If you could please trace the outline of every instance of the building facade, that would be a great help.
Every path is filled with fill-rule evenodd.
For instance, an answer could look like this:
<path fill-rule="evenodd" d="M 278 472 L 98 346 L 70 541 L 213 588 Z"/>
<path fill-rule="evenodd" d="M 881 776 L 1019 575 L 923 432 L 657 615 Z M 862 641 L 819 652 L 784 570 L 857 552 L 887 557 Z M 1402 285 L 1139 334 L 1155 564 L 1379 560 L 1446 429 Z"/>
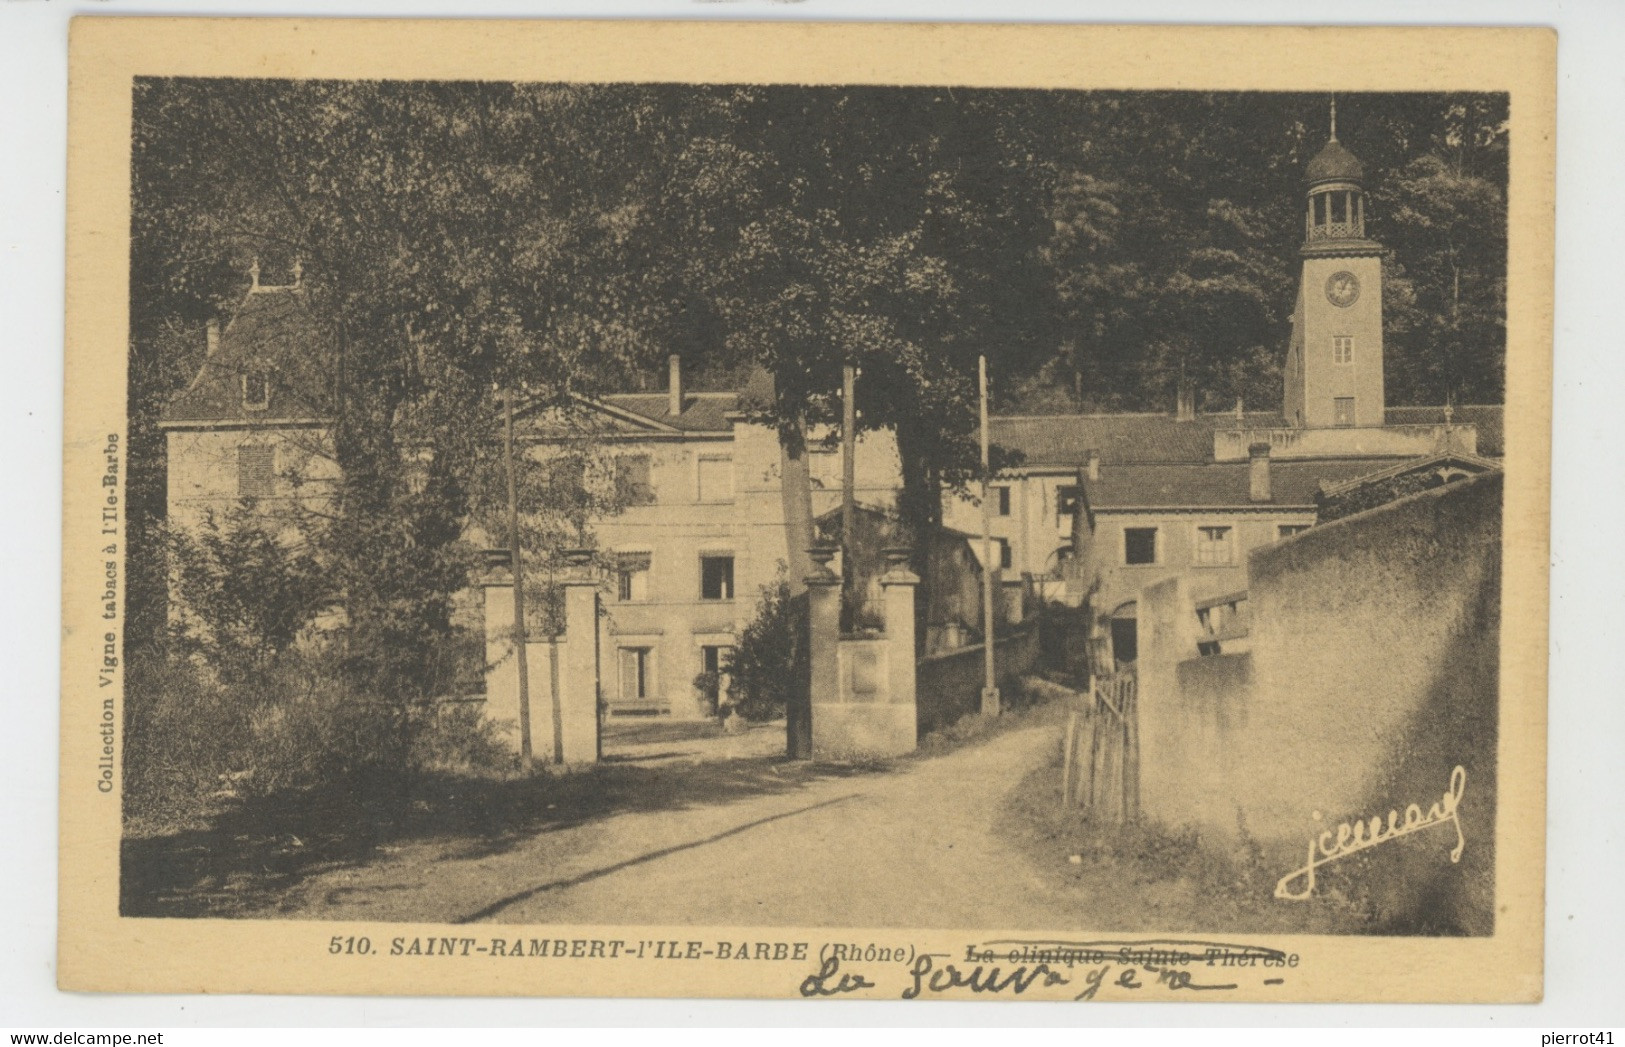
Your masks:
<path fill-rule="evenodd" d="M 1172 413 L 1003 417 L 991 420 L 992 442 L 1021 455 L 1021 466 L 1001 472 L 994 487 L 993 533 L 1006 543 L 1005 561 L 1021 571 L 1063 580 L 1069 603 L 1086 600 L 1117 662 L 1132 662 L 1137 655 L 1137 615 L 1140 590 L 1178 576 L 1196 603 L 1220 605 L 1248 586 L 1247 559 L 1252 550 L 1290 538 L 1317 523 L 1321 505 L 1374 483 L 1421 482 L 1493 468 L 1501 453 L 1501 406 L 1388 407 L 1383 382 L 1382 247 L 1367 236 L 1363 167 L 1337 137 L 1334 110 L 1329 142 L 1308 164 L 1299 281 L 1285 361 L 1281 411 L 1197 413 L 1194 389 L 1181 386 Z M 970 529 L 980 510 L 972 501 L 950 498 L 944 513 L 952 524 Z"/>

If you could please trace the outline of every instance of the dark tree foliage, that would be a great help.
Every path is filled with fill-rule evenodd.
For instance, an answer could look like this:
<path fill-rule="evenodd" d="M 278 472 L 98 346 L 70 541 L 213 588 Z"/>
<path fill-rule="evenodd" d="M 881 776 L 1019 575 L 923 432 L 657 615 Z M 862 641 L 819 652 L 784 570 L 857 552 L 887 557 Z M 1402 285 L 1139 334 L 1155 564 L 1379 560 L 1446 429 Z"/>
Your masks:
<path fill-rule="evenodd" d="M 935 524 L 940 489 L 976 475 L 975 360 L 986 353 L 1000 410 L 1168 410 L 1177 380 L 1194 382 L 1207 408 L 1276 407 L 1301 237 L 1304 166 L 1326 141 L 1325 95 L 732 86 L 165 80 L 138 82 L 134 101 L 130 408 L 131 645 L 163 632 L 163 568 L 147 551 L 165 498 L 157 412 L 195 370 L 203 323 L 239 297 L 250 259 L 279 274 L 301 261 L 311 305 L 333 333 L 332 448 L 342 479 L 319 554 L 346 609 L 350 676 L 374 693 L 410 698 L 424 687 L 426 652 L 449 633 L 450 601 L 470 565 L 460 537 L 488 500 L 494 389 L 522 388 L 526 402 L 564 407 L 572 395 L 639 386 L 668 351 L 713 376 L 765 369 L 774 380 L 759 415 L 778 428 L 784 452 L 791 580 L 804 576 L 811 514 L 794 501 L 809 427 L 839 423 L 840 368 L 858 366 L 859 428 L 895 428 L 903 461 L 905 517 L 918 532 Z M 1370 231 L 1386 248 L 1389 403 L 1499 402 L 1504 375 L 1506 96 L 1422 94 L 1339 96 L 1339 136 L 1366 165 Z"/>

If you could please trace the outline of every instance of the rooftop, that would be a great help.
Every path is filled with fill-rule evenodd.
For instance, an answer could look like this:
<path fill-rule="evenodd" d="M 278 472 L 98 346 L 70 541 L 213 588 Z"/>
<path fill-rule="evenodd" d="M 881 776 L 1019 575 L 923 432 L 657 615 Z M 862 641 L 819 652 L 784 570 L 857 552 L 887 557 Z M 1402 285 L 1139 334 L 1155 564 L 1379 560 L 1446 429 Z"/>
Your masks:
<path fill-rule="evenodd" d="M 219 335 L 217 347 L 206 357 L 192 383 L 169 404 L 160 418 L 160 425 L 208 422 L 222 425 L 318 421 L 325 416 L 331 381 L 329 339 L 308 309 L 304 291 L 297 285 L 278 287 L 258 286 L 247 295 Z M 264 375 L 267 394 L 263 408 L 246 404 L 244 379 Z"/>
<path fill-rule="evenodd" d="M 1101 465 L 1099 480 L 1088 484 L 1090 506 L 1095 512 L 1136 508 L 1269 507 L 1314 506 L 1316 493 L 1323 482 L 1337 483 L 1369 474 L 1381 464 L 1368 458 L 1273 462 L 1270 467 L 1271 500 L 1255 503 L 1250 499 L 1249 464 L 1244 462 L 1195 465 Z"/>

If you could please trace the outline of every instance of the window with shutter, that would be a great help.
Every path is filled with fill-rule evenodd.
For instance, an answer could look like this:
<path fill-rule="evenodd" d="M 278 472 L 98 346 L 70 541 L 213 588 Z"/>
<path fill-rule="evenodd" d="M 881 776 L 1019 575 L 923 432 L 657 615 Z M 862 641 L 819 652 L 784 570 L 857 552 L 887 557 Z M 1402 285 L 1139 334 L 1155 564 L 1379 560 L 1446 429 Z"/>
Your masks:
<path fill-rule="evenodd" d="M 1232 564 L 1232 540 L 1233 528 L 1226 526 L 1202 526 L 1197 528 L 1197 537 L 1195 562 L 1200 565 L 1216 566 Z"/>
<path fill-rule="evenodd" d="M 275 456 L 274 447 L 262 444 L 240 445 L 237 450 L 238 480 L 238 496 L 245 498 L 268 497 L 273 493 L 275 476 L 274 467 Z"/>
<path fill-rule="evenodd" d="M 698 460 L 698 500 L 703 503 L 729 502 L 733 500 L 733 484 L 732 461 L 731 457 L 705 457 Z"/>

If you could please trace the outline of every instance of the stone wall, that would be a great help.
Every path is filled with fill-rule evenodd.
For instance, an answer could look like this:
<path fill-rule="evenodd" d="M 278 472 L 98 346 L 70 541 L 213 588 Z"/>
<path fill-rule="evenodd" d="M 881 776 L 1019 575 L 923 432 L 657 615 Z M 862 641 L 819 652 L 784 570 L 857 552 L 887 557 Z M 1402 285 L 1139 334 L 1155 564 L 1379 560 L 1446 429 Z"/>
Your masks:
<path fill-rule="evenodd" d="M 931 655 L 919 660 L 916 681 L 916 705 L 919 735 L 948 726 L 964 716 L 981 711 L 981 694 L 985 679 L 983 644 L 975 644 L 955 651 Z M 995 640 L 995 675 L 1002 692 L 1011 690 L 1020 676 L 1031 673 L 1039 660 L 1041 649 L 1040 637 L 1041 621 L 1035 618 L 1013 627 L 1008 634 Z"/>
<path fill-rule="evenodd" d="M 1346 518 L 1252 553 L 1250 655 L 1194 658 L 1195 616 L 1180 578 L 1146 588 L 1141 599 L 1140 699 L 1143 803 L 1147 816 L 1233 837 L 1242 826 L 1274 859 L 1302 863 L 1306 842 L 1344 822 L 1439 803 L 1459 765 L 1466 775 L 1459 820 L 1464 844 L 1459 864 L 1448 857 L 1458 838 L 1449 824 L 1385 843 L 1326 872 L 1366 898 L 1393 933 L 1440 930 L 1458 933 L 1492 933 L 1500 601 L 1501 473 L 1489 473 Z"/>

